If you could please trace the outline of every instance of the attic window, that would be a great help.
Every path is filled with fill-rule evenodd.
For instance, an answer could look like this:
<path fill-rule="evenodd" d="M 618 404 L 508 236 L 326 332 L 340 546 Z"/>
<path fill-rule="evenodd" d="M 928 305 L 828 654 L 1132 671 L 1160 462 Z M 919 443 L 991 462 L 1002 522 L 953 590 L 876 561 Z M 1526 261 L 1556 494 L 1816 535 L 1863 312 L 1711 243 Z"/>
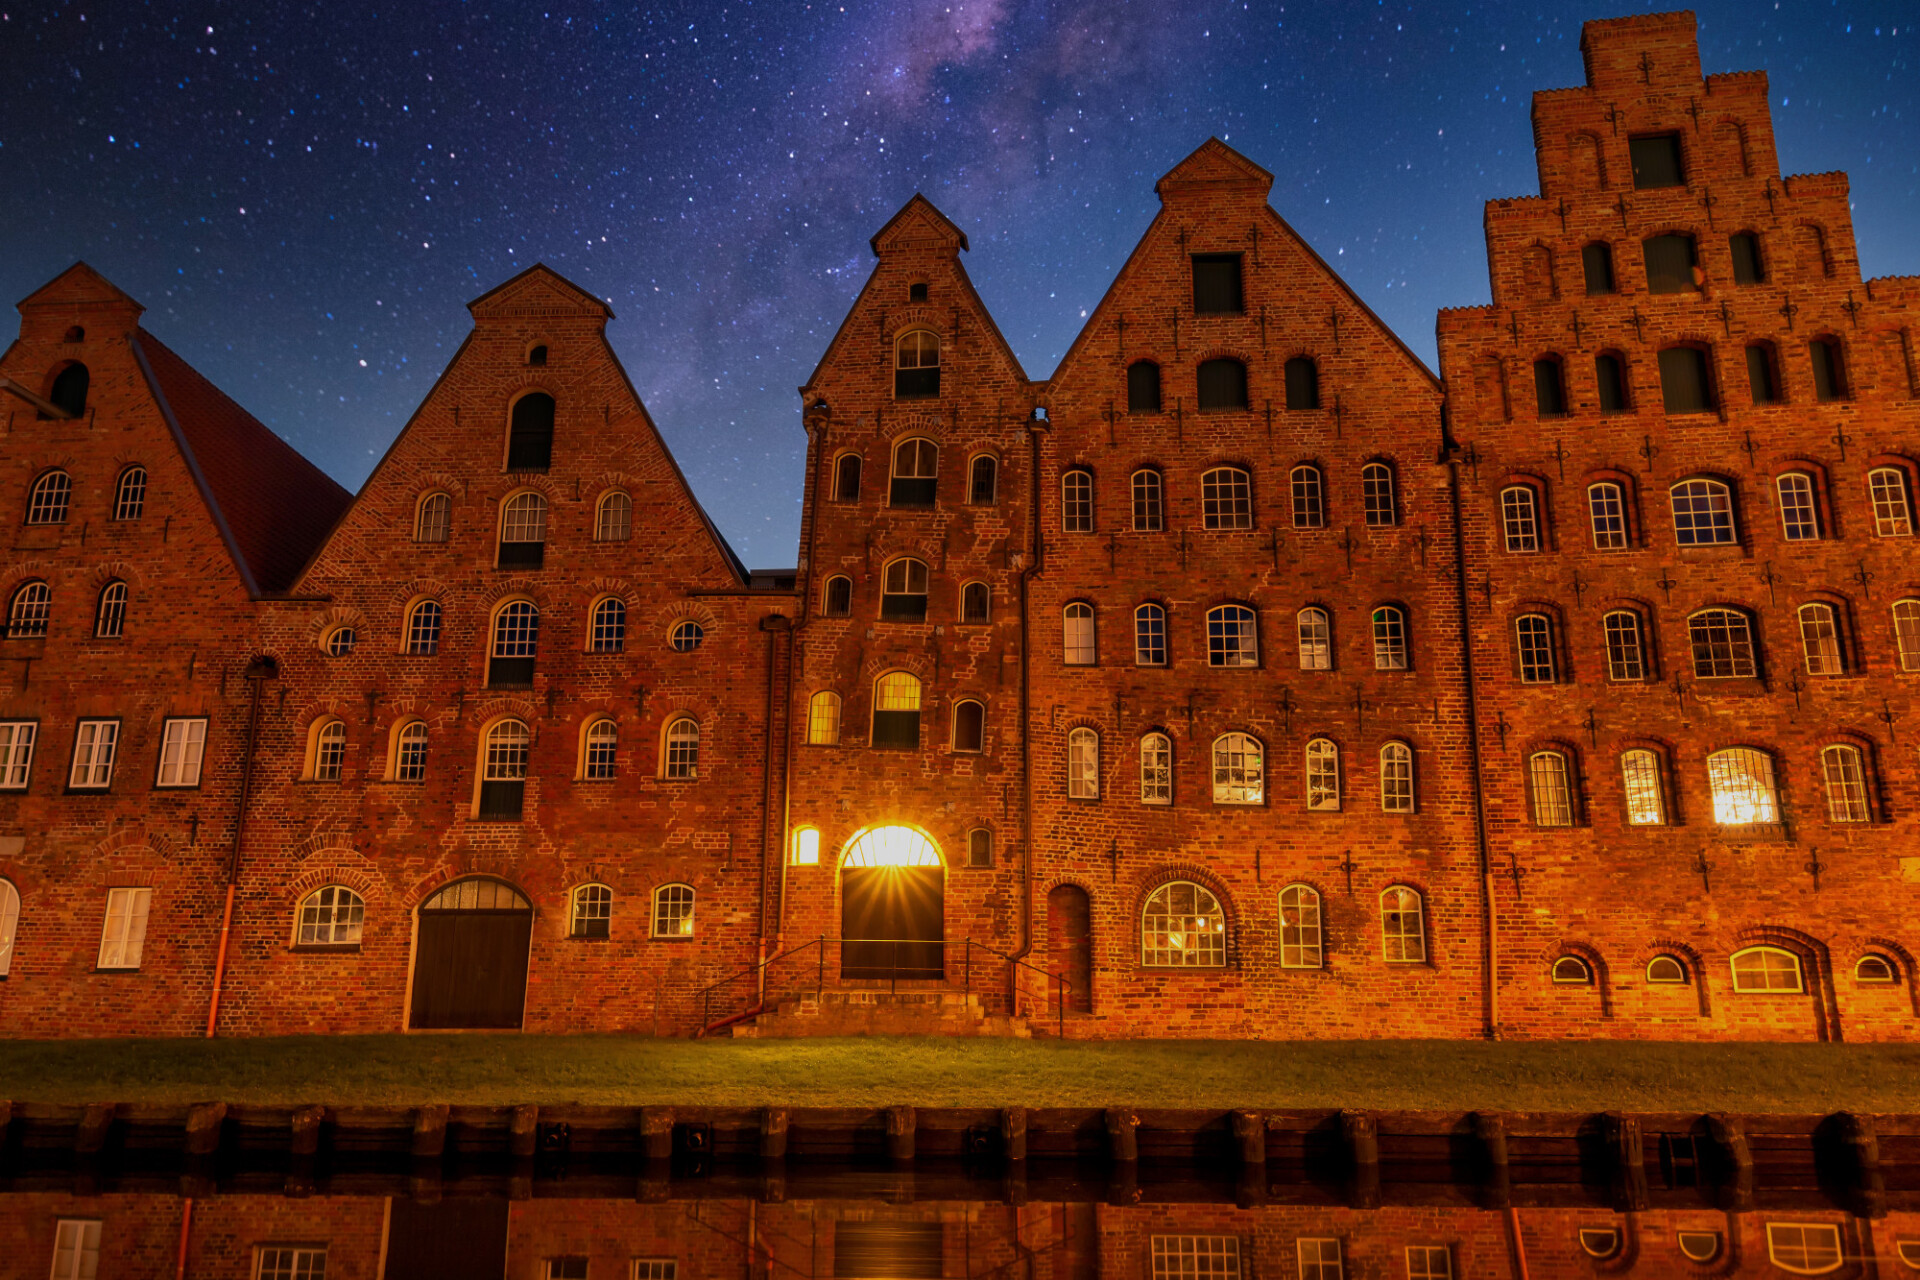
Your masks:
<path fill-rule="evenodd" d="M 1244 311 L 1241 272 L 1242 261 L 1240 254 L 1207 254 L 1192 256 L 1194 310 L 1196 314 L 1240 314 Z"/>
<path fill-rule="evenodd" d="M 1679 134 L 1669 133 L 1630 139 L 1629 147 L 1635 189 L 1643 189 L 1682 186 L 1685 182 Z"/>
<path fill-rule="evenodd" d="M 912 282 L 909 286 L 909 302 L 926 302 L 928 298 L 928 282 Z"/>
<path fill-rule="evenodd" d="M 528 366 L 543 367 L 548 364 L 548 347 L 544 344 L 538 344 L 530 348 L 527 357 Z"/>
<path fill-rule="evenodd" d="M 67 329 L 64 336 L 64 341 L 68 343 L 78 343 L 84 341 L 85 335 L 84 327 L 78 326 L 72 326 Z"/>

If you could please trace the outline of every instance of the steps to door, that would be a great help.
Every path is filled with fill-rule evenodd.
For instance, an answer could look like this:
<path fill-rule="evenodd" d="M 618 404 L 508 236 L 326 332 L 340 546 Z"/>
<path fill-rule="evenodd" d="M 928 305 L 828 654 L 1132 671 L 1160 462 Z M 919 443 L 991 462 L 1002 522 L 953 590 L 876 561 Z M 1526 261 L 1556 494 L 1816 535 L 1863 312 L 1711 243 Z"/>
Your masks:
<path fill-rule="evenodd" d="M 977 995 L 940 990 L 900 991 L 847 989 L 805 995 L 796 1000 L 783 1002 L 774 1010 L 731 1028 L 735 1038 L 794 1038 L 824 1036 L 899 1035 L 983 1036 L 1030 1038 L 1028 1019 L 986 1012 Z"/>

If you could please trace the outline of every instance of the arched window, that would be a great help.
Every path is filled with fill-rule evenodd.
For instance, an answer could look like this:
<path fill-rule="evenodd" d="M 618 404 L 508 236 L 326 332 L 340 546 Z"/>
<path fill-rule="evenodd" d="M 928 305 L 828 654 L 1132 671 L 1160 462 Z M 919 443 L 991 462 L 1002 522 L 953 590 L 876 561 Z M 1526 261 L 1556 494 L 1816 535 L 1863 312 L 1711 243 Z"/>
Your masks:
<path fill-rule="evenodd" d="M 967 833 L 968 859 L 967 865 L 971 868 L 990 868 L 995 865 L 994 850 L 994 833 L 988 828 L 974 828 Z"/>
<path fill-rule="evenodd" d="M 547 516 L 547 504 L 543 495 L 535 492 L 522 492 L 513 496 L 503 505 L 497 563 L 499 568 L 518 568 L 537 569 L 543 566 Z"/>
<path fill-rule="evenodd" d="M 669 780 L 690 780 L 698 777 L 701 733 L 699 724 L 691 717 L 679 717 L 670 723 L 665 732 L 661 776 Z"/>
<path fill-rule="evenodd" d="M 1094 528 L 1093 481 L 1091 472 L 1077 468 L 1065 471 L 1062 476 L 1062 529 L 1068 533 L 1092 533 Z"/>
<path fill-rule="evenodd" d="M 543 392 L 530 392 L 514 402 L 511 413 L 506 469 L 510 471 L 546 471 L 550 466 L 555 427 L 555 400 Z"/>
<path fill-rule="evenodd" d="M 927 613 L 928 569 L 923 562 L 912 559 L 899 559 L 888 564 L 883 572 L 880 618 L 884 620 L 924 621 Z"/>
<path fill-rule="evenodd" d="M 311 774 L 312 780 L 322 782 L 337 782 L 342 779 L 347 740 L 345 724 L 337 719 L 329 719 L 318 725 L 314 738 Z"/>
<path fill-rule="evenodd" d="M 1396 606 L 1381 606 L 1372 611 L 1373 649 L 1375 669 L 1385 671 L 1400 671 L 1409 669 L 1409 657 L 1406 618 L 1404 611 Z"/>
<path fill-rule="evenodd" d="M 1212 745 L 1212 795 L 1215 804 L 1259 805 L 1264 803 L 1264 751 L 1260 741 L 1247 733 L 1230 732 L 1215 739 Z"/>
<path fill-rule="evenodd" d="M 975 505 L 991 505 L 997 500 L 997 459 L 991 455 L 978 455 L 970 462 L 969 473 L 968 501 Z"/>
<path fill-rule="evenodd" d="M 1595 357 L 1595 372 L 1597 396 L 1600 412 L 1604 415 L 1621 414 L 1629 411 L 1631 407 L 1623 364 L 1620 356 L 1610 353 L 1602 353 Z"/>
<path fill-rule="evenodd" d="M 1331 641 L 1329 615 L 1317 606 L 1301 609 L 1296 616 L 1300 670 L 1322 671 L 1331 669 Z"/>
<path fill-rule="evenodd" d="M 855 502 L 860 498 L 862 461 L 859 454 L 847 453 L 837 458 L 834 465 L 832 499 L 842 502 Z"/>
<path fill-rule="evenodd" d="M 527 364 L 531 367 L 544 367 L 548 364 L 549 350 L 548 346 L 544 344 L 537 344 L 529 348 L 527 355 Z"/>
<path fill-rule="evenodd" d="M 1305 755 L 1306 787 L 1306 807 L 1311 811 L 1338 812 L 1341 808 L 1341 791 L 1338 747 L 1326 738 L 1315 738 L 1306 744 Z"/>
<path fill-rule="evenodd" d="M 1708 755 L 1708 777 L 1716 824 L 1728 826 L 1776 824 L 1779 820 L 1773 761 L 1767 753 L 1750 748 L 1731 748 Z"/>
<path fill-rule="evenodd" d="M 1613 610 L 1603 616 L 1603 628 L 1609 679 L 1615 681 L 1643 681 L 1648 674 L 1641 616 L 1633 610 Z"/>
<path fill-rule="evenodd" d="M 1838 744 L 1825 747 L 1820 754 L 1831 820 L 1836 823 L 1867 823 L 1871 817 L 1864 757 L 1859 748 L 1849 745 Z"/>
<path fill-rule="evenodd" d="M 1797 954 L 1779 947 L 1754 946 L 1735 953 L 1731 958 L 1734 990 L 1741 993 L 1796 993 L 1805 989 L 1801 959 Z"/>
<path fill-rule="evenodd" d="M 1156 731 L 1144 735 L 1140 741 L 1140 803 L 1150 805 L 1170 805 L 1173 801 L 1172 756 L 1172 742 L 1166 734 Z"/>
<path fill-rule="evenodd" d="M 616 776 L 618 739 L 618 728 L 612 719 L 604 717 L 591 721 L 584 734 L 580 776 L 589 781 L 611 780 Z"/>
<path fill-rule="evenodd" d="M 1253 527 L 1250 480 L 1248 473 L 1238 468 L 1222 467 L 1206 471 L 1202 476 L 1203 526 L 1208 529 L 1248 529 Z"/>
<path fill-rule="evenodd" d="M 1157 603 L 1145 603 L 1135 609 L 1135 665 L 1150 666 L 1164 666 L 1167 662 L 1167 622 L 1165 609 Z"/>
<path fill-rule="evenodd" d="M 1654 956 L 1648 964 L 1646 972 L 1646 979 L 1649 984 L 1684 985 L 1689 982 L 1689 972 L 1687 966 L 1677 957 L 1667 954 Z"/>
<path fill-rule="evenodd" d="M 1856 963 L 1855 973 L 1856 983 L 1878 985 L 1894 983 L 1898 980 L 1898 969 L 1887 957 L 1877 954 L 1867 954 Z M 4 950 L 4 904 L 0 902 L 0 950 Z M 4 972 L 4 967 L 0 965 L 0 972 Z M 4 889 L 0 889 L 0 894 L 4 894 Z"/>
<path fill-rule="evenodd" d="M 971 624 L 987 624 L 990 620 L 991 592 L 989 586 L 983 582 L 969 582 L 962 589 L 962 623 Z"/>
<path fill-rule="evenodd" d="M 449 494 L 437 492 L 425 495 L 420 501 L 416 513 L 414 540 L 418 543 L 446 543 L 450 538 L 451 500 Z"/>
<path fill-rule="evenodd" d="M 1383 957 L 1387 963 L 1425 963 L 1427 955 L 1424 927 L 1424 903 L 1421 895 L 1409 886 L 1395 885 L 1384 890 L 1380 897 L 1380 907 L 1383 943 Z"/>
<path fill-rule="evenodd" d="M 1365 465 L 1362 470 L 1363 503 L 1366 523 L 1370 527 L 1390 527 L 1399 524 L 1399 516 L 1393 469 L 1386 464 L 1376 462 Z"/>
<path fill-rule="evenodd" d="M 1707 353 L 1699 348 L 1681 346 L 1661 350 L 1658 354 L 1658 367 L 1661 379 L 1664 411 L 1669 414 L 1709 413 L 1717 407 Z"/>
<path fill-rule="evenodd" d="M 1558 676 L 1552 621 L 1546 614 L 1531 613 L 1519 616 L 1515 621 L 1517 670 L 1520 682 L 1531 684 L 1556 683 Z"/>
<path fill-rule="evenodd" d="M 1562 956 L 1555 960 L 1551 969 L 1551 979 L 1553 983 L 1561 985 L 1592 985 L 1592 970 L 1584 959 L 1574 956 Z M 1583 1231 L 1582 1243 L 1584 1248 L 1587 1242 Z"/>
<path fill-rule="evenodd" d="M 952 727 L 952 748 L 955 752 L 978 753 L 984 750 L 985 711 L 984 704 L 979 701 L 970 699 L 959 701 L 954 705 Z"/>
<path fill-rule="evenodd" d="M 1558 357 L 1547 357 L 1533 361 L 1533 373 L 1536 389 L 1536 404 L 1539 417 L 1551 417 L 1564 416 L 1567 412 L 1567 401 L 1562 363 Z"/>
<path fill-rule="evenodd" d="M 1211 667 L 1254 667 L 1258 665 L 1257 623 L 1254 612 L 1249 608 L 1239 605 L 1221 605 L 1209 610 L 1207 616 L 1208 646 L 1208 660 Z"/>
<path fill-rule="evenodd" d="M 848 577 L 836 575 L 828 578 L 823 591 L 822 604 L 823 615 L 831 617 L 842 617 L 850 615 L 852 583 Z"/>
<path fill-rule="evenodd" d="M 488 671 L 488 686 L 498 688 L 526 688 L 532 686 L 537 649 L 540 617 L 538 608 L 531 601 L 517 600 L 505 604 L 495 615 Z"/>
<path fill-rule="evenodd" d="M 1535 825 L 1541 827 L 1566 827 L 1574 824 L 1573 776 L 1570 760 L 1564 752 L 1552 750 L 1534 752 L 1529 758 L 1529 775 Z"/>
<path fill-rule="evenodd" d="M 1382 811 L 1392 813 L 1411 813 L 1415 811 L 1414 770 L 1414 756 L 1411 747 L 1402 742 L 1388 742 L 1382 746 L 1379 754 L 1380 774 L 1380 800 Z"/>
<path fill-rule="evenodd" d="M 425 780 L 428 740 L 428 730 L 424 721 L 415 720 L 404 723 L 396 737 L 392 774 L 393 780 L 401 782 L 420 782 Z"/>
<path fill-rule="evenodd" d="M 13 639 L 45 637 L 49 630 L 51 595 L 50 587 L 45 582 L 31 581 L 18 588 L 13 595 L 8 612 L 8 638 Z"/>
<path fill-rule="evenodd" d="M 658 939 L 690 939 L 694 934 L 695 891 L 691 886 L 683 884 L 669 884 L 656 889 L 653 894 L 651 937 Z"/>
<path fill-rule="evenodd" d="M 1806 666 L 1810 675 L 1843 675 L 1846 666 L 1836 610 L 1829 604 L 1816 602 L 1801 606 L 1797 612 Z"/>
<path fill-rule="evenodd" d="M 146 468 L 137 465 L 124 468 L 116 483 L 113 520 L 118 521 L 139 520 L 143 514 L 148 478 Z"/>
<path fill-rule="evenodd" d="M 1625 498 L 1622 486 L 1613 482 L 1601 482 L 1590 486 L 1587 491 L 1591 533 L 1594 549 L 1603 551 L 1626 550 L 1630 544 Z"/>
<path fill-rule="evenodd" d="M 1291 505 L 1292 522 L 1296 529 L 1316 529 L 1326 527 L 1326 514 L 1322 473 L 1317 466 L 1303 464 L 1293 468 L 1290 473 Z"/>
<path fill-rule="evenodd" d="M 1537 492 L 1532 485 L 1519 484 L 1505 487 L 1501 493 L 1502 522 L 1506 551 L 1519 553 L 1532 553 L 1540 550 L 1541 542 Z"/>
<path fill-rule="evenodd" d="M 600 884 L 587 884 L 576 887 L 571 896 L 570 936 L 577 938 L 608 938 L 610 934 L 611 907 L 614 895 L 608 886 Z"/>
<path fill-rule="evenodd" d="M 1665 825 L 1667 817 L 1663 771 L 1659 754 L 1645 748 L 1626 751 L 1620 756 L 1627 823 L 1642 826 Z"/>
<path fill-rule="evenodd" d="M 1226 920 L 1218 899 L 1207 888 L 1189 881 L 1172 881 L 1155 889 L 1148 897 L 1142 915 L 1142 964 L 1151 967 L 1195 968 L 1226 966 Z"/>
<path fill-rule="evenodd" d="M 1127 377 L 1128 411 L 1132 413 L 1158 413 L 1162 410 L 1161 373 L 1158 363 L 1148 360 L 1139 360 L 1128 366 Z"/>
<path fill-rule="evenodd" d="M 1836 338 L 1819 338 L 1809 342 L 1809 353 L 1813 376 L 1816 400 L 1822 402 L 1845 400 L 1847 396 L 1844 361 L 1840 344 Z"/>
<path fill-rule="evenodd" d="M 937 334 L 928 330 L 913 330 L 901 335 L 896 342 L 894 386 L 895 399 L 933 398 L 940 395 L 940 340 Z"/>
<path fill-rule="evenodd" d="M 105 584 L 97 600 L 95 638 L 120 638 L 123 634 L 129 598 L 129 591 L 126 582 L 116 580 Z"/>
<path fill-rule="evenodd" d="M 0 877 L 0 978 L 6 977 L 10 972 L 18 921 L 20 905 L 18 892 L 10 881 Z"/>
<path fill-rule="evenodd" d="M 90 375 L 86 365 L 75 362 L 67 365 L 55 376 L 47 398 L 70 418 L 78 418 L 84 414 L 90 385 Z"/>
<path fill-rule="evenodd" d="M 346 886 L 328 885 L 315 890 L 304 898 L 299 907 L 295 945 L 300 948 L 355 948 L 361 944 L 365 907 L 364 899 Z"/>
<path fill-rule="evenodd" d="M 1149 468 L 1134 472 L 1131 478 L 1132 528 L 1138 532 L 1161 532 L 1164 528 L 1164 510 L 1162 476 L 1158 471 Z"/>
<path fill-rule="evenodd" d="M 601 497 L 596 514 L 595 540 L 601 542 L 623 542 L 630 539 L 632 527 L 632 500 L 628 494 L 614 490 Z"/>
<path fill-rule="evenodd" d="M 871 745 L 876 748 L 918 750 L 921 701 L 921 683 L 916 677 L 906 672 L 895 671 L 883 674 L 875 682 L 874 709 L 872 715 Z"/>
<path fill-rule="evenodd" d="M 25 523 L 29 525 L 50 525 L 66 523 L 69 511 L 72 485 L 69 473 L 57 469 L 46 472 L 37 479 L 30 490 L 28 509 Z"/>
<path fill-rule="evenodd" d="M 619 653 L 624 651 L 624 642 L 627 623 L 627 606 L 619 597 L 607 596 L 595 602 L 591 609 L 588 639 L 588 651 L 592 653 Z"/>
<path fill-rule="evenodd" d="M 669 635 L 669 646 L 676 652 L 691 652 L 701 647 L 705 637 L 704 629 L 699 622 L 686 618 L 674 624 Z"/>
<path fill-rule="evenodd" d="M 1582 247 L 1582 257 L 1585 291 L 1590 296 L 1608 295 L 1617 292 L 1610 245 L 1603 241 L 1596 241 Z"/>
<path fill-rule="evenodd" d="M 1309 886 L 1296 884 L 1284 888 L 1279 897 L 1282 968 L 1317 969 L 1323 967 L 1324 945 L 1321 900 L 1319 893 Z"/>
<path fill-rule="evenodd" d="M 1876 535 L 1880 537 L 1907 537 L 1913 534 L 1913 513 L 1907 473 L 1901 467 L 1877 467 L 1869 473 L 1869 490 L 1874 514 Z"/>
<path fill-rule="evenodd" d="M 1845 1259 L 1840 1232 L 1837 1226 L 1827 1223 L 1792 1223 L 1770 1222 L 1766 1225 L 1769 1260 L 1782 1270 L 1797 1274 L 1813 1275 L 1838 1270 Z"/>
<path fill-rule="evenodd" d="M 1096 800 L 1100 798 L 1100 759 L 1098 734 L 1090 728 L 1076 728 L 1067 734 L 1067 791 L 1070 799 Z"/>
<path fill-rule="evenodd" d="M 1317 410 L 1321 408 L 1317 366 L 1312 358 L 1302 355 L 1289 358 L 1284 367 L 1287 409 L 1291 411 Z"/>
<path fill-rule="evenodd" d="M 1686 292 L 1697 292 L 1699 287 L 1696 280 L 1697 252 L 1694 237 L 1683 234 L 1666 234 L 1648 238 L 1642 245 L 1649 291 L 1655 294 Z"/>
<path fill-rule="evenodd" d="M 342 625 L 328 631 L 322 643 L 323 650 L 331 657 L 344 657 L 350 655 L 357 646 L 357 629 L 350 625 Z"/>
<path fill-rule="evenodd" d="M 1907 672 L 1920 671 L 1920 599 L 1901 599 L 1891 607 L 1900 669 Z"/>
<path fill-rule="evenodd" d="M 1218 358 L 1202 362 L 1198 370 L 1198 407 L 1202 410 L 1245 410 L 1248 406 L 1247 368 L 1240 360 L 1229 358 Z"/>
<path fill-rule="evenodd" d="M 1775 484 L 1784 537 L 1787 541 L 1808 541 L 1820 539 L 1821 531 L 1815 479 L 1807 472 L 1791 471 L 1777 477 Z"/>
<path fill-rule="evenodd" d="M 915 438 L 901 441 L 894 448 L 889 504 L 894 507 L 921 508 L 933 506 L 936 501 L 938 457 L 938 447 L 931 440 Z"/>
<path fill-rule="evenodd" d="M 1689 635 L 1694 675 L 1700 678 L 1749 678 L 1757 675 L 1757 662 L 1748 615 L 1741 611 L 1724 607 L 1699 610 L 1688 618 Z"/>
<path fill-rule="evenodd" d="M 1094 610 L 1091 605 L 1083 602 L 1073 602 L 1063 609 L 1063 661 L 1069 665 L 1093 665 L 1097 659 Z"/>
<path fill-rule="evenodd" d="M 837 745 L 839 741 L 842 703 L 838 693 L 824 690 L 813 694 L 809 700 L 808 717 L 808 743 L 812 745 Z"/>
<path fill-rule="evenodd" d="M 485 734 L 478 817 L 487 820 L 518 820 L 522 815 L 531 741 L 528 725 L 516 719 L 507 719 L 492 725 Z"/>
<path fill-rule="evenodd" d="M 408 613 L 405 636 L 404 653 L 410 656 L 433 656 L 437 654 L 443 623 L 443 609 L 437 601 L 426 600 L 416 603 Z"/>

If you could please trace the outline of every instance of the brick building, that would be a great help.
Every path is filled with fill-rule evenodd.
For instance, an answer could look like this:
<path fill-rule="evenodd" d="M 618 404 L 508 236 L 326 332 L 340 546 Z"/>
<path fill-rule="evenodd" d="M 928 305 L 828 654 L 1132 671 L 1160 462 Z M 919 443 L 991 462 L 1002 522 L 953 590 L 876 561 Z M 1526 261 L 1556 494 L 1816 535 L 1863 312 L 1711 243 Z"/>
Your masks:
<path fill-rule="evenodd" d="M 1269 172 L 1211 140 L 1159 181 L 1162 207 L 1052 377 L 1029 378 L 966 276 L 966 235 L 918 195 L 874 236 L 875 269 L 799 395 L 808 451 L 796 568 L 748 573 L 701 510 L 606 341 L 607 306 L 541 267 L 475 300 L 472 332 L 358 495 L 349 498 L 138 326 L 139 305 L 79 265 L 23 302 L 21 336 L 0 359 L 8 412 L 0 468 L 22 521 L 5 577 L 7 700 L 0 717 L 0 1027 L 10 1036 L 490 1028 L 684 1034 L 723 1024 L 766 1035 L 877 1028 L 1016 1033 L 1036 1014 L 1067 1035 L 1911 1038 L 1920 1006 L 1907 916 L 1919 887 L 1909 676 L 1920 669 L 1920 587 L 1911 556 L 1920 436 L 1914 281 L 1860 279 L 1842 176 L 1779 177 L 1761 75 L 1701 75 L 1690 14 L 1589 23 L 1586 86 L 1535 97 L 1541 194 L 1487 207 L 1492 305 L 1442 313 L 1436 378 L 1274 211 Z"/>

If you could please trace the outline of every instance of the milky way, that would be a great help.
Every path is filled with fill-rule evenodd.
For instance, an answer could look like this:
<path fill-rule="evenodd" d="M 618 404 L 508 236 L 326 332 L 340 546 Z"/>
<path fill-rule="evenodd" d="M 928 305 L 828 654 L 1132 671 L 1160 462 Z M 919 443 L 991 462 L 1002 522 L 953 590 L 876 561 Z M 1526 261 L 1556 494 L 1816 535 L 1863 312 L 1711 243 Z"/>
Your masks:
<path fill-rule="evenodd" d="M 1622 12 L 1616 4 L 1199 3 L 1164 0 L 899 0 L 877 3 L 702 3 L 642 9 L 516 0 L 361 5 L 0 3 L 0 292 L 17 299 L 81 257 L 149 306 L 147 325 L 340 481 L 357 488 L 465 334 L 464 301 L 539 260 L 612 303 L 611 340 L 702 498 L 749 564 L 793 564 L 804 444 L 794 388 L 805 380 L 869 268 L 868 238 L 915 190 L 923 191 L 970 234 L 967 268 L 1032 378 L 1049 374 L 1153 214 L 1153 180 L 1213 133 L 1275 172 L 1274 205 L 1429 362 L 1435 309 L 1487 300 L 1481 213 L 1486 198 L 1535 193 L 1528 106 L 1533 91 L 1580 84 L 1579 22 Z M 1769 71 L 1783 171 L 1850 171 L 1862 262 L 1868 274 L 1920 274 L 1920 10 L 1915 4 L 1718 0 L 1698 8 L 1705 69 Z"/>

